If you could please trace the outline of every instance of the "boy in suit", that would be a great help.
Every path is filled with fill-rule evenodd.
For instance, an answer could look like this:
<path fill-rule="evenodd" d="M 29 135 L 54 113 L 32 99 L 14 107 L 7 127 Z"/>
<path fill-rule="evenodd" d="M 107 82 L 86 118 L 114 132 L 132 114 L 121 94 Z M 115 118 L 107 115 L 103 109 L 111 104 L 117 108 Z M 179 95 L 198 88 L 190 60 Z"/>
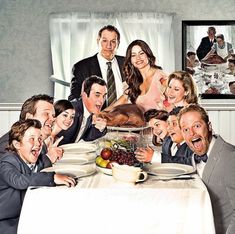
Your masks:
<path fill-rule="evenodd" d="M 22 205 L 26 190 L 30 186 L 55 186 L 55 184 L 64 184 L 68 186 L 75 186 L 75 180 L 69 176 L 56 174 L 53 172 L 38 172 L 44 168 L 43 160 L 39 157 L 42 146 L 42 141 L 41 124 L 38 120 L 29 119 L 25 120 L 19 121 L 13 125 L 9 134 L 9 142 L 8 151 L 0 158 L 0 198 L 0 234 L 17 234 L 17 227 Z"/>
<path fill-rule="evenodd" d="M 202 107 L 196 104 L 190 104 L 182 109 L 179 114 L 179 122 L 183 136 L 187 144 L 195 154 L 192 160 L 196 168 L 199 175 L 207 187 L 211 199 L 214 217 L 215 227 L 217 234 L 235 234 L 235 146 L 232 145 L 226 142 L 218 135 L 213 135 L 212 128 L 208 115 Z"/>

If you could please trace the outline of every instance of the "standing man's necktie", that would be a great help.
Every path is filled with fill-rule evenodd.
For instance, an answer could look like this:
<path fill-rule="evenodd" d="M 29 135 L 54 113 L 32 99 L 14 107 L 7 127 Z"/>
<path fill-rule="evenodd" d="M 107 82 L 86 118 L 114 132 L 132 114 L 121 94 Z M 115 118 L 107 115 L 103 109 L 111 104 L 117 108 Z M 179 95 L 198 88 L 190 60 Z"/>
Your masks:
<path fill-rule="evenodd" d="M 112 104 L 113 102 L 117 100 L 116 89 L 115 83 L 114 76 L 112 69 L 112 64 L 111 62 L 107 62 L 108 67 L 107 70 L 107 80 L 108 96 L 108 106 Z"/>

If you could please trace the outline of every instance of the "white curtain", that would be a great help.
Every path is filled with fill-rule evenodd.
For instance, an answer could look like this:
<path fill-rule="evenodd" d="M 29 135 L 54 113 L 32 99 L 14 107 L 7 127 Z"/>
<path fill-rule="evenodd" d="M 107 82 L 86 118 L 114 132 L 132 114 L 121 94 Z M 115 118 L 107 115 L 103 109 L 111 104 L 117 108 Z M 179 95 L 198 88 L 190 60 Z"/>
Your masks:
<path fill-rule="evenodd" d="M 58 100 L 63 98 L 67 99 L 69 92 L 69 86 L 72 75 L 71 71 L 74 64 L 81 59 L 91 56 L 98 51 L 97 41 L 96 41 L 99 29 L 108 24 L 116 26 L 120 32 L 121 38 L 117 54 L 125 56 L 127 46 L 134 40 L 141 39 L 147 42 L 156 57 L 157 65 L 161 66 L 166 72 L 170 72 L 174 71 L 175 67 L 174 42 L 173 31 L 172 26 L 173 14 L 163 14 L 150 12 L 148 13 L 122 13 L 86 13 L 76 12 L 78 13 L 56 14 L 51 14 L 50 19 L 50 27 L 51 49 L 52 56 L 53 74 L 50 79 L 55 81 L 54 97 Z"/>

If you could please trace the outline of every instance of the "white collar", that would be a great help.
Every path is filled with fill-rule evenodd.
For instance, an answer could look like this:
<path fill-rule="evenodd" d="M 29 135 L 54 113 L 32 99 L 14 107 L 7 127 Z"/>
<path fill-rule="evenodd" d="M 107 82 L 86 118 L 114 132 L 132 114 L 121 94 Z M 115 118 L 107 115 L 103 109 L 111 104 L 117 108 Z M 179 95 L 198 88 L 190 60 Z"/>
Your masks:
<path fill-rule="evenodd" d="M 207 153 L 208 158 L 214 145 L 216 140 L 216 138 L 217 137 L 213 136 L 212 137 Z"/>
<path fill-rule="evenodd" d="M 90 115 L 91 114 L 87 109 L 84 103 L 83 102 L 83 107 L 84 113 L 83 114 L 83 118 L 86 118 L 87 119 Z"/>

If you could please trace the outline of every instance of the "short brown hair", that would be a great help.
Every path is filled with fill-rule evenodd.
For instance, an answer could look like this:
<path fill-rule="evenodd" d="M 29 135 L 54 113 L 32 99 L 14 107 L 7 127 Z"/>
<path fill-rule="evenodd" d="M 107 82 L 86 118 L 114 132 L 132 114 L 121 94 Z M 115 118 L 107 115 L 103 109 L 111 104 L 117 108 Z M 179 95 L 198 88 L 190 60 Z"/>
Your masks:
<path fill-rule="evenodd" d="M 53 97 L 50 96 L 45 94 L 38 94 L 40 95 L 35 95 L 26 100 L 23 104 L 21 110 L 20 116 L 20 120 L 25 120 L 26 118 L 26 114 L 29 113 L 33 115 L 35 115 L 36 111 L 36 109 L 35 107 L 38 101 L 45 101 L 49 103 L 53 104 Z"/>
<path fill-rule="evenodd" d="M 181 118 L 183 114 L 190 112 L 198 112 L 201 116 L 203 121 L 207 124 L 209 124 L 209 117 L 206 111 L 203 107 L 198 104 L 191 103 L 193 104 L 190 104 L 186 106 L 182 109 L 181 110 L 178 115 L 178 120 L 180 121 Z"/>
<path fill-rule="evenodd" d="M 7 150 L 14 151 L 16 152 L 16 148 L 14 147 L 13 142 L 15 140 L 19 142 L 21 142 L 24 135 L 27 129 L 28 129 L 31 127 L 38 128 L 36 129 L 41 129 L 41 124 L 39 120 L 33 119 L 27 119 L 25 120 L 20 120 L 13 124 L 9 133 L 9 143 L 7 149 Z"/>
<path fill-rule="evenodd" d="M 111 32 L 114 31 L 117 35 L 118 44 L 120 41 L 120 34 L 118 30 L 115 26 L 111 25 L 107 25 L 103 27 L 99 30 L 98 35 L 100 38 L 102 33 L 104 30 L 107 30 Z"/>

